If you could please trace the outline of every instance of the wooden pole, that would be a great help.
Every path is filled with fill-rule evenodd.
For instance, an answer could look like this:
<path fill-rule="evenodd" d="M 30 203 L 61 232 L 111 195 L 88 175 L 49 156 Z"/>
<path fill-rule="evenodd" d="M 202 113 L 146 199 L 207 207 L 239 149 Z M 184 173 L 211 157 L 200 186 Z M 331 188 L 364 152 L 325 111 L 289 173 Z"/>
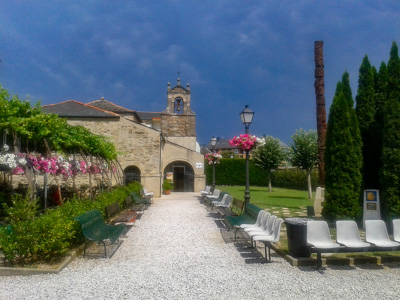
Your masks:
<path fill-rule="evenodd" d="M 323 188 L 325 185 L 325 158 L 324 160 L 327 125 L 326 118 L 325 100 L 324 89 L 324 72 L 323 49 L 323 41 L 315 41 L 315 51 L 314 55 L 315 61 L 315 82 L 316 106 L 317 127 L 318 139 L 318 166 L 320 183 Z"/>

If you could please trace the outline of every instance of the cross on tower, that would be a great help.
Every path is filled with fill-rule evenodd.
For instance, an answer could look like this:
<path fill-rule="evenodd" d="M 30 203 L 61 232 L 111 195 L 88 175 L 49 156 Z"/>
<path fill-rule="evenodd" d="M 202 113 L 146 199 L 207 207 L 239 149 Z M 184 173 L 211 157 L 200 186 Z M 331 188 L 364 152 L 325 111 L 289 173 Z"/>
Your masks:
<path fill-rule="evenodd" d="M 178 75 L 178 79 L 180 77 L 180 73 L 182 72 L 178 71 L 177 73 Z"/>

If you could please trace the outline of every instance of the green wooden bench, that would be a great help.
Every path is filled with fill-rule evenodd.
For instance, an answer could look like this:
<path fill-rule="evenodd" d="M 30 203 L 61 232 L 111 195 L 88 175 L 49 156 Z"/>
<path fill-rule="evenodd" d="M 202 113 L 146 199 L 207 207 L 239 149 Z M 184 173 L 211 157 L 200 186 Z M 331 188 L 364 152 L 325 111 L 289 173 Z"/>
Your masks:
<path fill-rule="evenodd" d="M 119 244 L 119 238 L 126 229 L 126 224 L 110 225 L 106 224 L 101 213 L 98 209 L 94 209 L 72 219 L 79 222 L 84 236 L 86 240 L 84 251 L 84 258 L 86 254 L 86 249 L 88 241 L 93 241 L 104 245 L 104 253 L 106 259 L 107 257 L 107 253 L 105 240 L 109 240 L 113 243 L 118 242 Z"/>
<path fill-rule="evenodd" d="M 220 215 L 225 216 L 238 216 L 242 214 L 243 210 L 243 209 L 245 205 L 244 201 L 234 198 L 231 203 L 229 207 L 218 207 L 218 211 Z"/>
<path fill-rule="evenodd" d="M 226 216 L 224 220 L 228 228 L 228 230 L 235 229 L 235 242 L 236 240 L 236 236 L 237 232 L 240 228 L 241 223 L 242 224 L 254 224 L 256 221 L 258 214 L 261 209 L 258 206 L 248 203 L 245 207 L 244 213 L 238 216 Z"/>
<path fill-rule="evenodd" d="M 145 198 L 141 198 L 136 192 L 131 192 L 130 195 L 135 203 L 138 204 L 143 204 L 145 207 L 146 209 L 151 203 L 151 201 L 150 200 Z"/>
<path fill-rule="evenodd" d="M 128 197 L 124 199 L 124 208 L 129 211 L 143 212 L 145 207 L 145 205 L 143 204 L 136 204 L 133 200 L 131 196 L 128 196 Z"/>
<path fill-rule="evenodd" d="M 137 212 L 133 211 L 121 211 L 120 207 L 118 202 L 117 201 L 105 207 L 106 216 L 110 223 L 111 224 L 126 223 L 124 224 L 130 225 L 134 225 L 137 216 Z"/>

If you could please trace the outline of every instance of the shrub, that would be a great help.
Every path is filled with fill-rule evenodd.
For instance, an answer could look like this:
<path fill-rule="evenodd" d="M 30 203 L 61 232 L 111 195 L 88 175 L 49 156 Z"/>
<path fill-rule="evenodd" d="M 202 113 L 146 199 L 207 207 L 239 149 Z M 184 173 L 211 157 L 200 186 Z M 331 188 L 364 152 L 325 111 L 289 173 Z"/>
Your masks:
<path fill-rule="evenodd" d="M 105 215 L 104 207 L 118 200 L 121 206 L 125 198 L 132 192 L 139 192 L 141 185 L 135 182 L 125 187 L 120 187 L 110 192 L 100 194 L 94 201 L 79 199 L 72 199 L 56 209 L 50 210 L 40 216 L 36 216 L 38 206 L 36 202 L 31 202 L 28 197 L 23 197 L 19 195 L 15 195 L 12 199 L 12 206 L 5 205 L 6 219 L 7 226 L 0 227 L 0 249 L 4 254 L 7 260 L 13 263 L 21 265 L 41 261 L 52 261 L 66 254 L 72 247 L 77 245 L 83 241 L 83 237 L 80 229 L 78 223 L 71 219 L 85 212 L 97 208 Z"/>
<path fill-rule="evenodd" d="M 238 185 L 245 185 L 245 159 L 220 159 L 220 164 L 215 164 L 216 172 L 216 185 L 227 185 L 231 186 Z M 307 190 L 307 175 L 305 171 L 298 169 L 279 169 L 272 173 L 272 186 L 292 189 Z M 249 167 L 250 185 L 257 186 L 268 186 L 268 176 L 265 171 L 255 166 L 254 161 L 250 159 Z M 205 164 L 205 169 L 207 184 L 211 184 L 212 178 L 212 165 Z M 319 183 L 318 173 L 316 169 L 311 172 L 313 187 L 314 191 Z"/>

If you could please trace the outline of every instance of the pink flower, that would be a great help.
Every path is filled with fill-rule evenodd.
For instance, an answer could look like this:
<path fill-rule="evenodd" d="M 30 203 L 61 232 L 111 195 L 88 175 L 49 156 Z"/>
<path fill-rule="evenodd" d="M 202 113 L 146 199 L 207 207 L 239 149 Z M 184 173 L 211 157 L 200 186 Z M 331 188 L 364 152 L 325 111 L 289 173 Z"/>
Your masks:
<path fill-rule="evenodd" d="M 240 134 L 240 136 L 239 137 L 235 137 L 229 141 L 230 145 L 238 147 L 241 150 L 245 150 L 243 151 L 255 149 L 257 145 L 257 138 L 254 136 L 253 136 L 246 134 Z"/>
<path fill-rule="evenodd" d="M 209 160 L 208 161 L 208 165 L 209 163 L 210 165 L 214 163 L 215 164 L 219 163 L 219 159 L 223 157 L 220 154 L 216 153 L 207 153 L 205 157 L 205 159 Z"/>
<path fill-rule="evenodd" d="M 23 168 L 19 166 L 15 168 L 14 168 L 12 172 L 14 176 L 15 175 L 21 175 L 25 173 Z"/>

